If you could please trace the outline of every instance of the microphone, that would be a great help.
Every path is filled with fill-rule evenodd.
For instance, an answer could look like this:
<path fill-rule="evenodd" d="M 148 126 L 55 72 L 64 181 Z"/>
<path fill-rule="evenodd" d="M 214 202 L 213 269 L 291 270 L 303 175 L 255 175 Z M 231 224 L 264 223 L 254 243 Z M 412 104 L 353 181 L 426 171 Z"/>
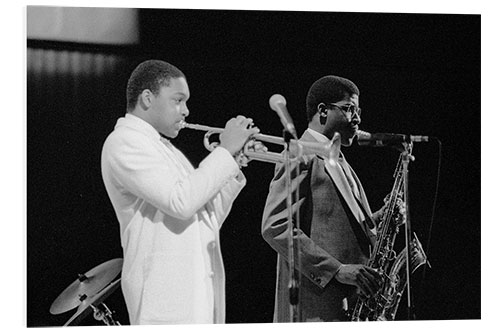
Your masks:
<path fill-rule="evenodd" d="M 287 131 L 295 138 L 297 138 L 297 133 L 294 125 L 292 119 L 289 114 L 286 107 L 286 100 L 282 95 L 278 94 L 274 94 L 274 95 L 270 97 L 269 102 L 271 109 L 275 111 L 278 115 L 286 131 Z"/>
<path fill-rule="evenodd" d="M 359 146 L 374 146 L 378 147 L 383 146 L 391 146 L 398 145 L 404 142 L 429 142 L 429 136 L 415 135 L 409 135 L 389 133 L 374 133 L 374 134 L 360 130 L 357 130 L 356 134 L 358 138 L 357 141 Z"/>

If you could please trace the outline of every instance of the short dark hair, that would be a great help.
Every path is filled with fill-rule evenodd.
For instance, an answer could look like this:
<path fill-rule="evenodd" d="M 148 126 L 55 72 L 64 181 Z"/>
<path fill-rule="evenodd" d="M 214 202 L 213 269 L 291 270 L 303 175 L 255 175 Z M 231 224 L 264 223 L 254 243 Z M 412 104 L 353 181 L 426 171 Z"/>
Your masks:
<path fill-rule="evenodd" d="M 137 103 L 138 97 L 145 89 L 151 90 L 153 94 L 157 95 L 159 93 L 161 86 L 168 86 L 170 83 L 170 79 L 175 78 L 185 77 L 182 71 L 173 65 L 161 60 L 148 60 L 141 63 L 135 68 L 130 77 L 127 84 L 126 96 L 127 98 L 127 111 L 133 110 Z"/>
<path fill-rule="evenodd" d="M 354 94 L 359 95 L 359 89 L 353 82 L 345 78 L 332 75 L 328 75 L 321 78 L 314 82 L 310 88 L 307 95 L 306 102 L 307 117 L 309 122 L 317 112 L 317 106 L 321 103 L 334 103 L 339 101 Z"/>

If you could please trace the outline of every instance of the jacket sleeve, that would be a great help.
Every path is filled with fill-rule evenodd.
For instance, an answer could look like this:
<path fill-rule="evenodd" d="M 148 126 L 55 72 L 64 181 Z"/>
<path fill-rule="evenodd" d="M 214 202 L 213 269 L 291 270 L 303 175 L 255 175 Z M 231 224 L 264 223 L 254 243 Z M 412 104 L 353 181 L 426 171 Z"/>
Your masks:
<path fill-rule="evenodd" d="M 229 214 L 233 203 L 237 196 L 241 191 L 246 184 L 246 178 L 241 171 L 238 176 L 229 181 L 219 192 L 214 198 L 211 202 L 212 210 L 215 214 L 216 222 L 217 220 L 220 228 Z"/>
<path fill-rule="evenodd" d="M 103 149 L 103 170 L 109 174 L 122 190 L 141 198 L 157 207 L 166 214 L 185 221 L 190 218 L 222 189 L 225 185 L 234 180 L 239 172 L 239 167 L 228 151 L 220 147 L 211 152 L 200 164 L 198 168 L 186 176 L 176 170 L 177 166 L 173 160 L 166 158 L 159 149 L 159 145 L 138 132 L 127 132 L 126 135 L 118 135 L 108 138 Z"/>
<path fill-rule="evenodd" d="M 297 172 L 297 163 L 292 163 L 291 181 L 292 195 L 292 209 L 294 229 L 293 233 L 299 244 L 299 250 L 297 255 L 300 255 L 301 267 L 301 273 L 319 287 L 324 288 L 332 279 L 340 268 L 341 262 L 332 256 L 318 245 L 301 229 L 296 229 L 296 213 L 298 209 L 302 210 L 305 206 L 311 192 L 310 183 L 311 171 L 311 166 L 314 160 L 313 156 L 305 156 L 299 163 Z M 289 241 L 287 200 L 286 177 L 284 165 L 277 165 L 274 178 L 271 182 L 263 214 L 261 232 L 263 237 L 275 251 L 287 261 L 289 261 L 288 244 Z M 300 216 L 307 218 L 311 218 L 301 212 Z M 298 201 L 296 191 L 300 191 Z"/>

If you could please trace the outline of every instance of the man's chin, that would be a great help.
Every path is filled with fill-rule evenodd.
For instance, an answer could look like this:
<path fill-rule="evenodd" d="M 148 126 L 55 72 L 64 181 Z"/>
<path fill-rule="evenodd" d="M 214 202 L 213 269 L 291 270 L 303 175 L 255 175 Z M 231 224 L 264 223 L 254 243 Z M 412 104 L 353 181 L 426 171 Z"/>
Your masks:
<path fill-rule="evenodd" d="M 179 131 L 177 130 L 173 131 L 169 131 L 164 133 L 162 133 L 164 137 L 166 137 L 170 139 L 173 139 L 177 137 L 179 133 Z"/>

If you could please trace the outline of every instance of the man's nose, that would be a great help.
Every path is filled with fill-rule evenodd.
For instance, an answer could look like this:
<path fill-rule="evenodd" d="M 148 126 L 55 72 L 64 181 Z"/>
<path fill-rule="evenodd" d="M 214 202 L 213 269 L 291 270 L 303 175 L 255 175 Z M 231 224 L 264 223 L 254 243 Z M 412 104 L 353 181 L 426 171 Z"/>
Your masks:
<path fill-rule="evenodd" d="M 361 119 L 360 115 L 356 112 L 355 111 L 352 115 L 351 119 L 351 123 L 355 123 L 353 124 L 357 125 L 361 123 Z"/>
<path fill-rule="evenodd" d="M 186 104 L 182 110 L 182 115 L 185 117 L 187 117 L 189 114 L 190 113 L 188 108 Z"/>

